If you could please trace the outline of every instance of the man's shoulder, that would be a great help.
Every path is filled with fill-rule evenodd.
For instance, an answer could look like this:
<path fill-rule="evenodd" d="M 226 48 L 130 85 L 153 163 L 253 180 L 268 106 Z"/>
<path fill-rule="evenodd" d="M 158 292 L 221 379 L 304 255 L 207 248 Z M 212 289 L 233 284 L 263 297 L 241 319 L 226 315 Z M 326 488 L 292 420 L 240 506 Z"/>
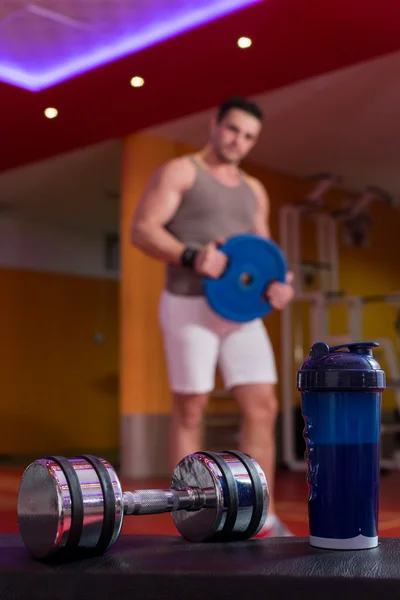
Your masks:
<path fill-rule="evenodd" d="M 243 172 L 244 177 L 248 184 L 251 188 L 258 198 L 267 198 L 267 191 L 265 186 L 261 180 L 253 176 Z"/>
<path fill-rule="evenodd" d="M 195 166 L 192 156 L 193 155 L 187 154 L 176 157 L 172 158 L 165 162 L 162 167 L 163 170 L 174 171 L 185 170 L 183 171 L 194 170 Z"/>
<path fill-rule="evenodd" d="M 187 181 L 193 179 L 195 174 L 195 166 L 193 161 L 191 155 L 188 154 L 177 157 L 175 157 L 165 162 L 161 167 L 159 171 L 165 178 L 183 181 Z"/>
<path fill-rule="evenodd" d="M 196 172 L 194 163 L 190 159 L 190 155 L 185 155 L 183 156 L 175 157 L 168 160 L 161 164 L 153 173 L 150 180 L 152 186 L 158 186 L 178 189 L 182 191 L 191 187 L 195 179 Z"/>

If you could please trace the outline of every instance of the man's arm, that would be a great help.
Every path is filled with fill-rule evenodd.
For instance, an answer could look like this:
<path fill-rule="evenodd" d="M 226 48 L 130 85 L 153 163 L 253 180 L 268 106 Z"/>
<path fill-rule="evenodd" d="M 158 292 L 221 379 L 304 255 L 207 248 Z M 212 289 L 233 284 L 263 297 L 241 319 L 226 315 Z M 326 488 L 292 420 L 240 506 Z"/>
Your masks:
<path fill-rule="evenodd" d="M 256 215 L 254 221 L 253 233 L 271 239 L 270 227 L 269 226 L 270 204 L 269 197 L 263 185 L 256 179 L 252 178 L 248 181 L 254 192 L 257 199 L 257 206 Z M 286 283 L 274 282 L 269 285 L 266 291 L 266 296 L 269 300 L 271 304 L 275 309 L 281 310 L 294 298 L 294 290 L 292 285 L 294 276 L 292 271 L 288 271 L 286 275 Z"/>
<path fill-rule="evenodd" d="M 270 227 L 269 226 L 270 204 L 269 197 L 265 188 L 261 182 L 254 178 L 249 178 L 248 182 L 254 193 L 257 200 L 257 207 L 253 227 L 253 233 L 271 239 Z"/>
<path fill-rule="evenodd" d="M 175 213 L 180 205 L 183 193 L 191 184 L 194 174 L 190 164 L 185 157 L 168 162 L 152 176 L 141 197 L 136 211 L 133 218 L 131 230 L 131 240 L 132 244 L 150 256 L 172 264 L 180 264 L 181 255 L 186 247 L 164 228 Z"/>

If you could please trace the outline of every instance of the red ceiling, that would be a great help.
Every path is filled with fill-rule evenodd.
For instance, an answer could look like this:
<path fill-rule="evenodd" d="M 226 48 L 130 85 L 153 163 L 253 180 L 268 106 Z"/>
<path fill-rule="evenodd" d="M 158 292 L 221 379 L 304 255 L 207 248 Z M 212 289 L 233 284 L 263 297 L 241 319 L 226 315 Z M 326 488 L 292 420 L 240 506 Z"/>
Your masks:
<path fill-rule="evenodd" d="M 0 83 L 0 171 L 67 151 L 123 135 L 191 113 L 210 108 L 232 93 L 247 95 L 259 93 L 309 77 L 398 50 L 400 46 L 399 26 L 400 4 L 397 0 L 265 0 L 258 4 L 141 52 L 98 69 L 39 93 L 33 93 Z M 236 40 L 243 35 L 251 37 L 254 45 L 246 50 L 237 49 Z M 134 89 L 128 84 L 133 75 L 143 76 L 146 82 L 144 88 Z M 55 106 L 60 112 L 55 120 L 47 120 L 42 113 L 47 106 Z"/>

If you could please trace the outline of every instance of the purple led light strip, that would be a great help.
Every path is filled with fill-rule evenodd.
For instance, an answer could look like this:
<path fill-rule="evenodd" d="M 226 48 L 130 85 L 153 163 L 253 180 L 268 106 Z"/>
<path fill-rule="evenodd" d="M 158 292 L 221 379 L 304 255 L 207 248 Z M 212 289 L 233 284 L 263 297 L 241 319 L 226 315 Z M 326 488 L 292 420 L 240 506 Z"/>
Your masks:
<path fill-rule="evenodd" d="M 23 65 L 9 64 L 2 62 L 0 56 L 0 80 L 34 92 L 39 91 L 122 57 L 144 49 L 167 39 L 248 6 L 253 5 L 266 0 L 220 0 L 211 5 L 205 5 L 201 8 L 168 20 L 167 24 L 158 24 L 149 30 L 140 32 L 127 37 L 116 39 L 113 43 L 103 47 L 99 47 L 86 55 L 75 56 L 53 68 L 44 72 L 35 72 L 24 70 Z"/>

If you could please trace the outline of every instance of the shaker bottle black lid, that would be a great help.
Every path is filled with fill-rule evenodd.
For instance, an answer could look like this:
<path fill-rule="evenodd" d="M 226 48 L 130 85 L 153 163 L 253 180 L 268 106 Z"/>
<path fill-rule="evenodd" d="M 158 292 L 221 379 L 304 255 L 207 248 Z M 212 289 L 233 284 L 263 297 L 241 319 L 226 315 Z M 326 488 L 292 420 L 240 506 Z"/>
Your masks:
<path fill-rule="evenodd" d="M 375 342 L 366 342 L 352 343 L 331 347 L 323 342 L 317 342 L 311 347 L 308 359 L 303 364 L 297 375 L 297 387 L 299 391 L 359 389 L 382 391 L 386 386 L 385 373 L 373 356 L 372 349 L 380 345 Z"/>

